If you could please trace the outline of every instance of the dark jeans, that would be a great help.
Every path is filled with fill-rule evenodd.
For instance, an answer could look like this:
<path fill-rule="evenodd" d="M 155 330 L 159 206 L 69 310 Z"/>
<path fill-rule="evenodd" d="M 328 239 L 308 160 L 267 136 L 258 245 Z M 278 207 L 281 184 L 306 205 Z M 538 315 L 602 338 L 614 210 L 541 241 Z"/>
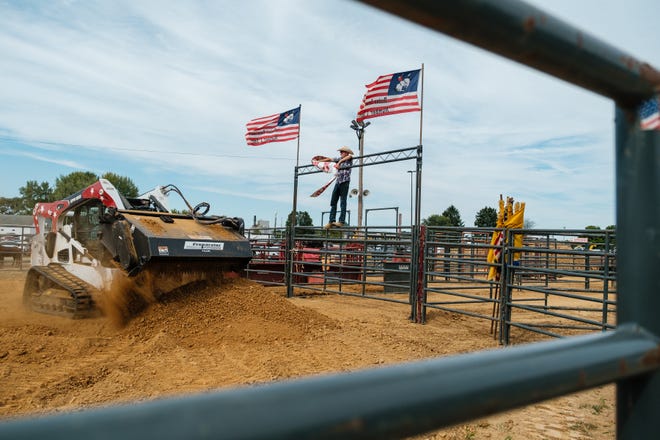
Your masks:
<path fill-rule="evenodd" d="M 337 206 L 338 200 L 340 203 L 340 210 L 341 208 L 338 222 L 345 223 L 346 218 L 347 198 L 349 190 L 350 181 L 335 184 L 331 197 L 331 201 L 330 203 L 331 207 L 329 221 L 331 223 L 336 221 Z"/>

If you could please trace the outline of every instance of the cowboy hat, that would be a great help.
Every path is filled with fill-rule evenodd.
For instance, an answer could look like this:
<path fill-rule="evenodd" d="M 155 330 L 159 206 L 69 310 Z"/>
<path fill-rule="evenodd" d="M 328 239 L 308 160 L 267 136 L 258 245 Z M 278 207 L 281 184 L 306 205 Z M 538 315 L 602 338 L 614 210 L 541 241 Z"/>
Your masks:
<path fill-rule="evenodd" d="M 343 152 L 345 152 L 351 155 L 353 155 L 353 151 L 349 148 L 347 146 L 343 146 L 339 148 L 338 151 Z"/>

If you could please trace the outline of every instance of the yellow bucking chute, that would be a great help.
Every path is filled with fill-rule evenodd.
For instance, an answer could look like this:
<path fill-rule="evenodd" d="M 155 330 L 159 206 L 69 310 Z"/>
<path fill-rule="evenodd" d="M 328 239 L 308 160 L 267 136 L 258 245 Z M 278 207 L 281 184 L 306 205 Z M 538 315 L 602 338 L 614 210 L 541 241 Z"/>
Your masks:
<path fill-rule="evenodd" d="M 501 246 L 505 244 L 506 236 L 506 229 L 522 229 L 524 224 L 524 216 L 525 202 L 514 202 L 513 197 L 507 197 L 506 204 L 500 194 L 498 217 L 496 227 L 505 229 L 501 231 L 494 231 L 491 240 L 491 246 L 499 246 L 496 248 L 490 248 L 487 257 L 487 263 L 496 264 L 500 262 L 501 256 Z M 490 266 L 488 274 L 487 280 L 499 280 L 500 271 L 498 266 Z M 514 234 L 513 243 L 513 247 L 522 247 L 523 241 L 523 234 Z M 515 252 L 513 258 L 517 262 L 520 258 L 520 252 Z"/>

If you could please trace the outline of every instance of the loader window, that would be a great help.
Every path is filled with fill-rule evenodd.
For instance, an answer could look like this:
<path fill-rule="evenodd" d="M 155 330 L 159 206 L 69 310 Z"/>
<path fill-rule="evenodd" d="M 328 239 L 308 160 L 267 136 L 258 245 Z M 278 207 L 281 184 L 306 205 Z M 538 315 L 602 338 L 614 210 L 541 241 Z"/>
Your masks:
<path fill-rule="evenodd" d="M 102 212 L 102 205 L 96 204 L 87 204 L 75 209 L 74 220 L 74 224 L 75 238 L 84 245 L 88 246 L 91 242 L 95 242 L 99 240 L 99 233 L 101 232 L 100 215 Z"/>
<path fill-rule="evenodd" d="M 62 224 L 62 226 L 71 225 L 73 225 L 74 221 L 74 212 L 69 211 L 63 216 L 65 217 L 60 217 Z"/>
<path fill-rule="evenodd" d="M 52 231 L 52 219 L 50 218 L 45 218 L 43 222 L 42 231 L 43 234 L 45 234 L 51 231 Z"/>

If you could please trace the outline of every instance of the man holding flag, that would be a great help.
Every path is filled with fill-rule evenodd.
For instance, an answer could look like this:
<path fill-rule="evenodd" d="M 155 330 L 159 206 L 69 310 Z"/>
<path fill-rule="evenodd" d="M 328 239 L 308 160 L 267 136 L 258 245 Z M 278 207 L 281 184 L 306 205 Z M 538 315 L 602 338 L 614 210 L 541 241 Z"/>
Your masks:
<path fill-rule="evenodd" d="M 329 216 L 329 222 L 323 227 L 326 229 L 333 227 L 341 227 L 345 225 L 347 206 L 347 199 L 349 190 L 353 156 L 353 151 L 345 145 L 338 149 L 341 157 L 333 159 L 327 157 L 319 159 L 319 162 L 335 162 L 334 166 L 337 170 L 336 178 L 330 202 L 331 208 Z M 338 201 L 340 204 L 340 210 L 339 221 L 336 221 L 337 209 Z"/>

